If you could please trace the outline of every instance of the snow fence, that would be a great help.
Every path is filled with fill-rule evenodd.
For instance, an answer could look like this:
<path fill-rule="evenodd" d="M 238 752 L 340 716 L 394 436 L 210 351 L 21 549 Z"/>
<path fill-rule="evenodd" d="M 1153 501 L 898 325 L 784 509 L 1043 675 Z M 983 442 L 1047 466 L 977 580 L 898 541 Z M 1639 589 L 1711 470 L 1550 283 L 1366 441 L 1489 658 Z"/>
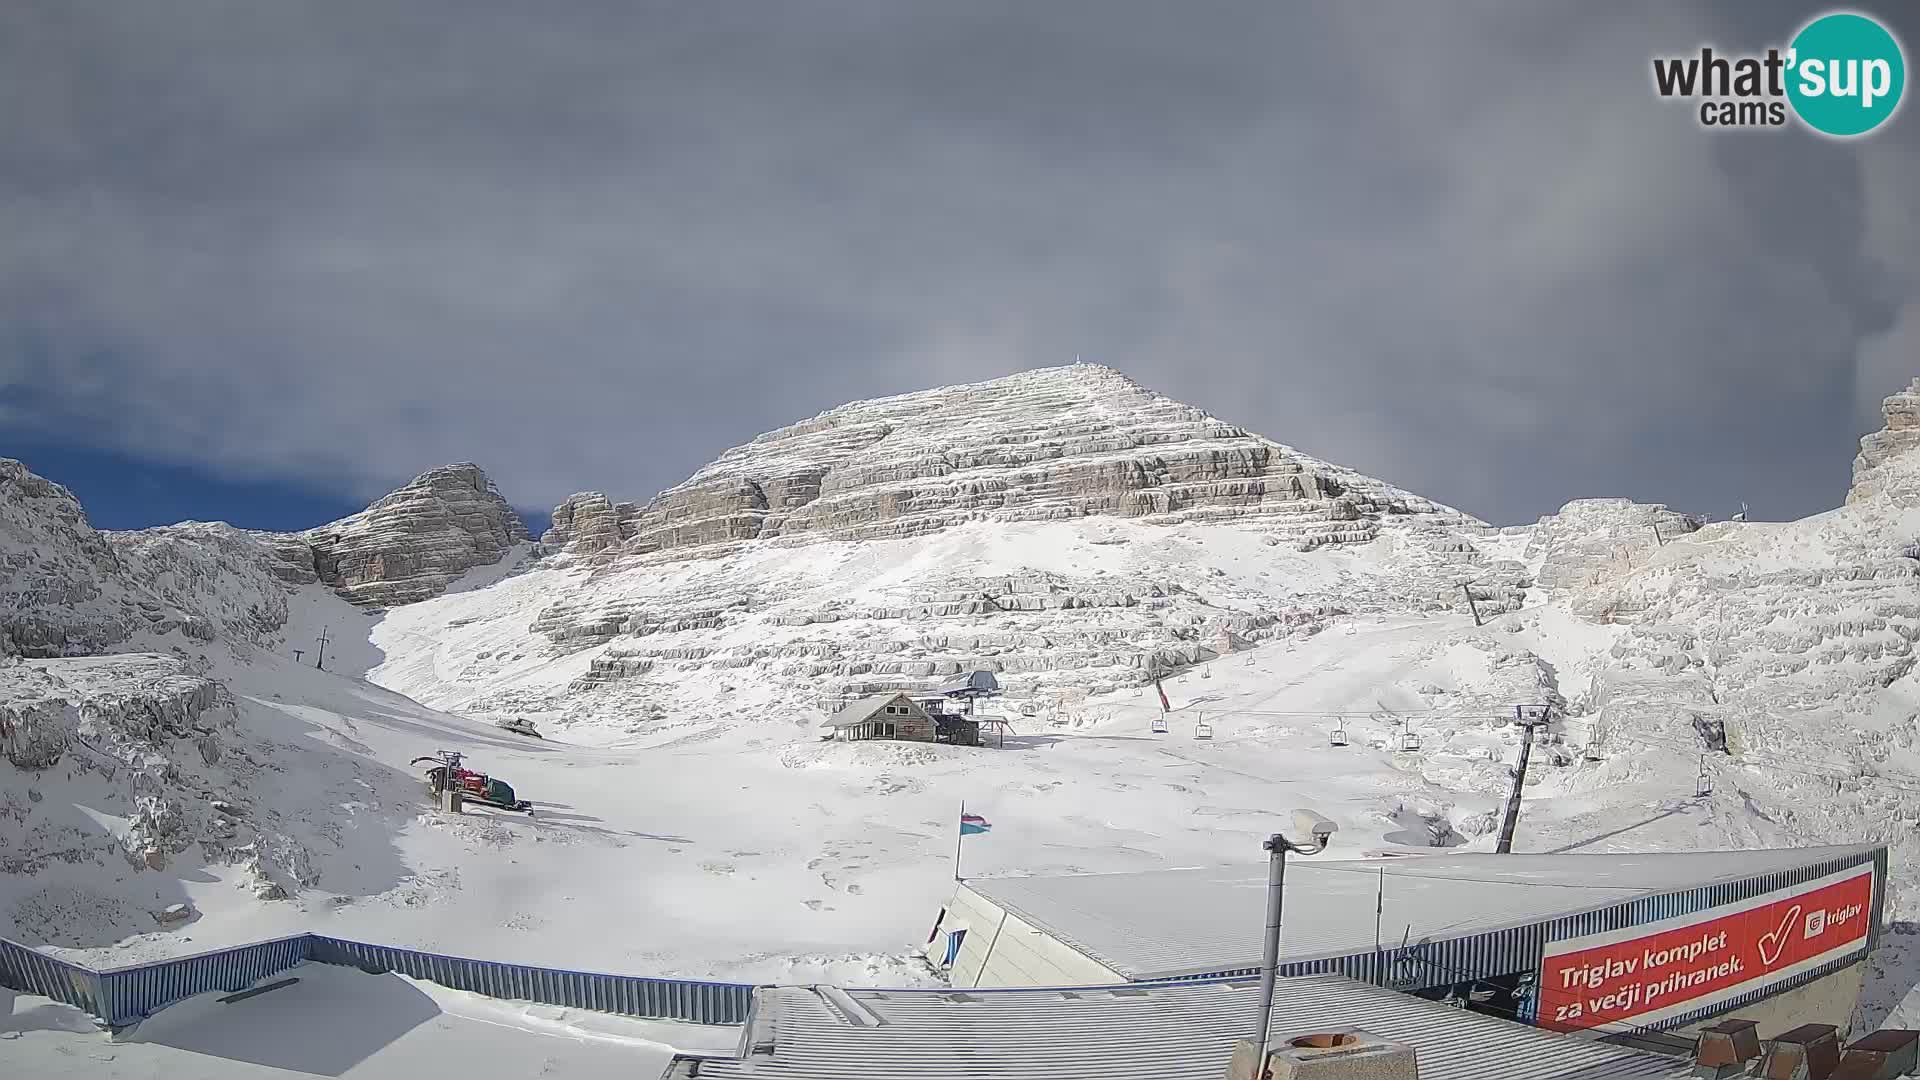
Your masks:
<path fill-rule="evenodd" d="M 303 934 L 156 962 L 97 971 L 54 958 L 17 943 L 0 938 L 0 985 L 22 992 L 37 994 L 78 1007 L 117 1029 L 138 1022 L 166 1005 L 209 991 L 237 992 L 306 961 L 353 967 L 375 974 L 392 972 L 487 996 L 656 1019 L 669 1019 L 709 1025 L 738 1025 L 747 1021 L 754 987 L 746 984 L 638 977 L 494 962 L 344 940 L 315 934 Z"/>

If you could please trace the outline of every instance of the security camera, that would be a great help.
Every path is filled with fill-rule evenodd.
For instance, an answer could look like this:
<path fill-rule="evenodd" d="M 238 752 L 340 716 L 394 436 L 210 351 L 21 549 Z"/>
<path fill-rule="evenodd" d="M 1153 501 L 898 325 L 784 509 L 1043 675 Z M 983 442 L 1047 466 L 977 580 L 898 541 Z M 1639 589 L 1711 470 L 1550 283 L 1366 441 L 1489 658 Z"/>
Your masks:
<path fill-rule="evenodd" d="M 1318 844 L 1325 845 L 1338 827 L 1336 823 L 1310 810 L 1297 808 L 1293 813 L 1293 820 L 1297 834 L 1311 835 Z"/>

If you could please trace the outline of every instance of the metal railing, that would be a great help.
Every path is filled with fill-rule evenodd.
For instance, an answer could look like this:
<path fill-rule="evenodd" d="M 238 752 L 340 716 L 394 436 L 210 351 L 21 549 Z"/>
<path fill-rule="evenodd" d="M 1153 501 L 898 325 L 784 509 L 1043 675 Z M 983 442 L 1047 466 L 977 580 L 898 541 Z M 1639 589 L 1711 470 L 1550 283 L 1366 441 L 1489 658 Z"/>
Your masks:
<path fill-rule="evenodd" d="M 0 938 L 0 986 L 44 996 L 82 1009 L 115 1029 L 136 1023 L 165 1006 L 210 991 L 239 991 L 306 961 L 353 967 L 372 973 L 395 972 L 455 989 L 496 997 L 641 1017 L 714 1025 L 743 1024 L 749 1015 L 754 987 L 747 984 L 639 977 L 494 962 L 304 934 L 125 967 L 96 970 L 52 957 L 15 942 Z"/>
<path fill-rule="evenodd" d="M 311 935 L 311 960 L 359 968 L 372 973 L 396 972 L 452 988 L 499 998 L 529 1001 L 640 1017 L 673 1019 L 703 1024 L 728 1025 L 744 1023 L 754 987 L 746 984 L 641 977 L 486 961 Z"/>

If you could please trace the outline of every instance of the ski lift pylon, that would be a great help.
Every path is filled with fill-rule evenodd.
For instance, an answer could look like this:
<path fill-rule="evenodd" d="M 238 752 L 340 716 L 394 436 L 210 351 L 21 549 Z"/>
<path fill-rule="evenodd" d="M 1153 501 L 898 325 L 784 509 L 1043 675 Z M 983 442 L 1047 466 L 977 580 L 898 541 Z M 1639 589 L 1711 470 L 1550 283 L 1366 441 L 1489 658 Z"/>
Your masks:
<path fill-rule="evenodd" d="M 1699 771 L 1696 778 L 1696 798 L 1705 798 L 1713 793 L 1713 779 L 1706 766 L 1704 753 L 1700 758 Z"/>

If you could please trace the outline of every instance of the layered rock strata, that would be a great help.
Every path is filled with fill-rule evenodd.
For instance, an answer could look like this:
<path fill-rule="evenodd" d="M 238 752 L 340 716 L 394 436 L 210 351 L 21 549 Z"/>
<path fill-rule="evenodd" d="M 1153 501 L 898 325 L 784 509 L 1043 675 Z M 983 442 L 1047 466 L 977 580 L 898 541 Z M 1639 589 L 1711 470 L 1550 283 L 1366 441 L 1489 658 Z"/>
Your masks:
<path fill-rule="evenodd" d="M 734 448 L 643 508 L 595 493 L 576 494 L 557 508 L 543 543 L 565 555 L 592 556 L 616 548 L 625 555 L 693 551 L 752 540 L 810 541 L 884 539 L 923 535 L 969 521 L 1062 520 L 1107 515 L 1163 521 L 1232 521 L 1272 514 L 1303 516 L 1324 525 L 1298 537 L 1306 545 L 1364 541 L 1384 515 L 1434 514 L 1465 521 L 1456 511 L 1273 442 L 1143 388 L 1105 366 L 1074 365 L 842 406 Z"/>
<path fill-rule="evenodd" d="M 475 567 L 497 563 L 513 546 L 529 539 L 523 522 L 477 464 L 459 463 L 426 472 L 357 514 L 298 535 L 310 550 L 313 575 L 348 601 L 364 607 L 390 607 L 440 595 L 451 581 Z M 295 537 L 275 540 L 283 562 L 299 566 Z M 290 581 L 303 576 L 295 569 L 283 571 Z"/>
<path fill-rule="evenodd" d="M 1882 410 L 1885 422 L 1883 429 L 1862 438 L 1860 451 L 1853 465 L 1853 481 L 1848 497 L 1849 504 L 1885 492 L 1910 504 L 1920 497 L 1920 462 L 1909 455 L 1920 446 L 1920 378 L 1916 378 L 1908 388 L 1885 399 Z"/>

